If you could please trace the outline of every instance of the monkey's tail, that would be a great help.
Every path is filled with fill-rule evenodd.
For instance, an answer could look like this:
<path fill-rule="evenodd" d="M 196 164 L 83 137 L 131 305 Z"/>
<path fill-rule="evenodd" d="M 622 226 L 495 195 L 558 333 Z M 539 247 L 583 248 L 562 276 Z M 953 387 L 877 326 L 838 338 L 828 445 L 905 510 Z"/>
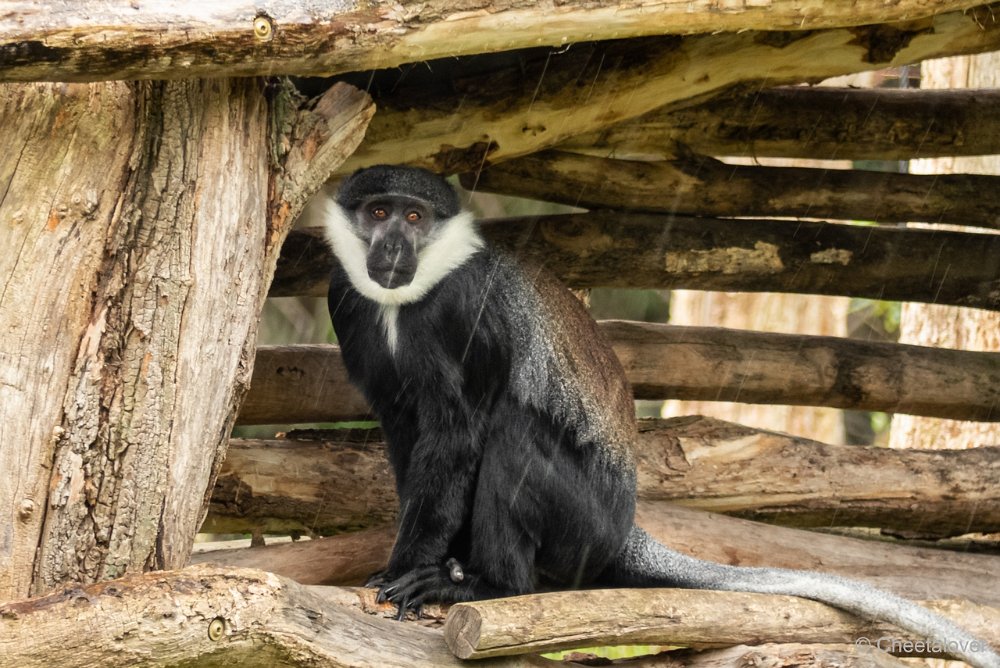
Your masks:
<path fill-rule="evenodd" d="M 624 547 L 607 573 L 609 579 L 617 586 L 646 587 L 657 586 L 790 595 L 816 600 L 853 613 L 865 618 L 885 621 L 907 630 L 922 639 L 938 644 L 954 656 L 978 668 L 1000 668 L 1000 655 L 987 644 L 943 617 L 913 602 L 863 583 L 832 575 L 785 569 L 730 566 L 697 559 L 672 550 L 660 544 L 638 527 L 633 527 Z"/>

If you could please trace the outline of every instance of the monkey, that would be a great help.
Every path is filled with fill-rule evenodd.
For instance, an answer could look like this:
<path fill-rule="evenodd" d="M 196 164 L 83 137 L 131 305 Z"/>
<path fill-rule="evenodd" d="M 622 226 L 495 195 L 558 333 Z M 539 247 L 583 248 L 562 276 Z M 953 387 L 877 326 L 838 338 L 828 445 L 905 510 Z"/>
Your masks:
<path fill-rule="evenodd" d="M 369 580 L 381 600 L 397 604 L 399 620 L 429 601 L 449 603 L 530 593 L 543 583 L 559 587 L 607 586 L 696 588 L 793 595 L 820 601 L 865 617 L 887 621 L 925 638 L 947 643 L 957 656 L 980 668 L 1000 668 L 1000 655 L 955 624 L 917 604 L 862 583 L 831 575 L 784 569 L 731 566 L 700 560 L 666 548 L 635 525 L 636 472 L 630 449 L 638 433 L 632 393 L 617 357 L 579 300 L 541 266 L 521 261 L 485 243 L 470 213 L 462 210 L 456 190 L 442 177 L 420 168 L 380 165 L 353 172 L 326 202 L 322 224 L 336 260 L 328 295 L 329 311 L 350 379 L 360 388 L 382 425 L 400 506 L 397 536 L 386 568 Z"/>

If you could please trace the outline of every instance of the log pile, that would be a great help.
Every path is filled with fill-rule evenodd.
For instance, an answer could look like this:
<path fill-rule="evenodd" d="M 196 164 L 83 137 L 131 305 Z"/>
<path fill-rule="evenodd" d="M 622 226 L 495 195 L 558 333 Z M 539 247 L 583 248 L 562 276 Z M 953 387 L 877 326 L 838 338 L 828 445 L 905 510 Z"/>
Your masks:
<path fill-rule="evenodd" d="M 369 418 L 369 408 L 347 382 L 336 346 L 254 348 L 255 320 L 264 297 L 322 295 L 331 260 L 314 229 L 288 230 L 319 183 L 372 163 L 408 163 L 459 176 L 466 187 L 585 208 L 586 212 L 491 221 L 483 229 L 494 243 L 545 263 L 571 287 L 687 288 L 839 295 L 1000 309 L 1000 178 L 963 174 L 947 177 L 727 164 L 719 156 L 891 160 L 1000 152 L 1000 98 L 997 91 L 878 91 L 804 86 L 835 76 L 1000 49 L 1000 5 L 974 0 L 731 3 L 582 0 L 548 3 L 499 0 L 352 3 L 225 0 L 207 11 L 185 3 L 82 2 L 0 7 L 0 131 L 16 149 L 0 156 L 0 240 L 11 261 L 0 260 L 0 404 L 7 436 L 0 440 L 0 504 L 13 529 L 0 535 L 0 663 L 22 666 L 223 664 L 458 666 L 461 658 L 495 657 L 491 666 L 537 666 L 541 651 L 623 642 L 687 647 L 646 662 L 661 666 L 816 665 L 901 666 L 897 658 L 860 638 L 907 637 L 804 600 L 749 595 L 667 591 L 547 593 L 521 599 L 467 604 L 429 611 L 424 625 L 391 623 L 368 592 L 349 589 L 379 567 L 391 547 L 395 500 L 378 431 L 295 433 L 279 439 L 235 439 L 222 461 L 231 424 L 289 424 Z M 997 644 L 1000 622 L 999 558 L 803 532 L 798 527 L 862 526 L 925 539 L 1000 531 L 998 451 L 908 452 L 839 447 L 705 419 L 644 422 L 639 443 L 639 524 L 675 549 L 726 563 L 807 568 L 848 574 L 922 600 Z M 639 399 L 689 398 L 832 406 L 984 421 L 1000 421 L 1000 354 L 704 328 L 604 322 Z M 205 510 L 210 531 L 308 533 L 309 541 L 195 556 L 218 564 L 180 568 Z M 309 102 L 292 93 L 284 75 L 327 77 Z M 900 229 L 905 220 L 981 228 L 981 232 Z"/>

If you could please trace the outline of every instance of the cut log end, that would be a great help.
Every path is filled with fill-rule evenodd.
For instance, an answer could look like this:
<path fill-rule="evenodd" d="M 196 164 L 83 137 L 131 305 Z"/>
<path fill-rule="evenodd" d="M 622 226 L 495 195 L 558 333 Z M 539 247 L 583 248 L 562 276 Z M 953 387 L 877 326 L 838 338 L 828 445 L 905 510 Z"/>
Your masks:
<path fill-rule="evenodd" d="M 482 616 L 476 608 L 467 604 L 457 604 L 450 609 L 444 627 L 445 640 L 448 647 L 457 658 L 468 659 L 474 656 L 481 638 Z"/>

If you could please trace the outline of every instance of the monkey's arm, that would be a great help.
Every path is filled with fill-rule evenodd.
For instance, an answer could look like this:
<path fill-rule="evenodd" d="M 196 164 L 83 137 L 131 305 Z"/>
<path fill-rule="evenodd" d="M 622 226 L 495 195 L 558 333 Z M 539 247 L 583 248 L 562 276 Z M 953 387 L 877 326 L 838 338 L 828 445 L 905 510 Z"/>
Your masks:
<path fill-rule="evenodd" d="M 481 456 L 478 434 L 462 401 L 442 402 L 439 397 L 419 411 L 419 437 L 413 445 L 399 489 L 400 501 L 399 530 L 386 573 L 386 579 L 396 579 L 416 567 L 444 563 L 450 545 L 466 518 L 473 493 L 473 487 Z"/>

